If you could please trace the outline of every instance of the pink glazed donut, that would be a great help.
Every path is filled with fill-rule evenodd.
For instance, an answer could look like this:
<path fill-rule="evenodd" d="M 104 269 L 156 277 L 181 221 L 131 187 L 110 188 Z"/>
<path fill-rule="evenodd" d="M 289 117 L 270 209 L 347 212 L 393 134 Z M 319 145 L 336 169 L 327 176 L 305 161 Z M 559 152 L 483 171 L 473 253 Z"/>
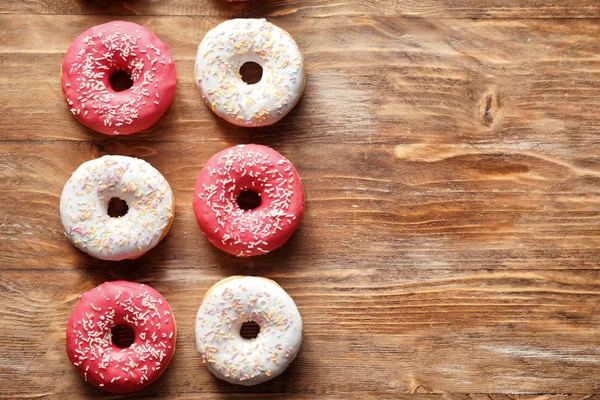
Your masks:
<path fill-rule="evenodd" d="M 171 309 L 164 297 L 147 285 L 124 281 L 106 282 L 87 292 L 82 294 L 68 321 L 66 338 L 66 348 L 69 359 L 85 381 L 105 391 L 115 393 L 127 393 L 139 390 L 147 386 L 157 379 L 166 369 L 175 350 L 176 328 Z M 133 342 L 128 348 L 119 348 L 112 341 L 112 328 L 118 325 L 127 325 L 133 330 L 134 338 Z"/>
<path fill-rule="evenodd" d="M 71 112 L 84 125 L 96 131 L 109 135 L 126 135 L 140 131 L 150 127 L 163 115 L 171 103 L 175 92 L 176 78 L 175 66 L 166 45 L 150 30 L 134 23 L 119 21 L 115 21 L 93 27 L 82 33 L 70 46 L 63 61 L 61 73 L 62 90 Z M 120 70 L 125 71 L 131 78 L 133 85 L 128 89 L 118 92 L 113 89 L 109 81 L 110 74 Z"/>
<path fill-rule="evenodd" d="M 300 179 L 292 163 L 275 150 L 262 145 L 251 144 L 230 147 L 212 156 L 202 170 L 195 186 L 193 206 L 200 228 L 211 244 L 224 251 L 240 257 L 254 256 L 267 253 L 280 247 L 289 239 L 299 225 L 304 209 L 304 193 Z M 255 194 L 257 202 L 253 208 L 242 208 L 240 201 L 240 194 Z"/>

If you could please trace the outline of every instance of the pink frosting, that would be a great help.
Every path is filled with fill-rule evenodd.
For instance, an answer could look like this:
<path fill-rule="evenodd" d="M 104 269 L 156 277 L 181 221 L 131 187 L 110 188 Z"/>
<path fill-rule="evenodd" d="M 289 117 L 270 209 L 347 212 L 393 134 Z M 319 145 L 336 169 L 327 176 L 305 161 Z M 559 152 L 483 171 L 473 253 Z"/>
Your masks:
<path fill-rule="evenodd" d="M 127 393 L 142 389 L 157 379 L 168 365 L 175 349 L 176 327 L 170 307 L 162 295 L 147 285 L 123 281 L 116 281 L 105 283 L 83 294 L 71 315 L 67 324 L 66 345 L 68 357 L 82 377 L 91 384 L 106 391 L 116 393 Z M 124 323 L 133 329 L 135 336 L 134 342 L 130 347 L 122 349 L 112 344 L 111 328 Z"/>
<path fill-rule="evenodd" d="M 94 130 L 109 135 L 126 135 L 148 128 L 160 118 L 170 105 L 175 92 L 176 78 L 175 66 L 167 47 L 154 33 L 142 26 L 129 22 L 115 21 L 90 28 L 75 39 L 66 53 L 62 66 L 62 89 L 70 110 L 81 123 Z M 119 92 L 114 92 L 109 82 L 110 75 L 117 70 L 124 70 L 131 76 L 133 83 L 132 88 Z"/>
<path fill-rule="evenodd" d="M 283 245 L 299 226 L 304 208 L 304 194 L 299 176 L 290 161 L 276 151 L 266 146 L 252 144 L 236 146 L 226 149 L 212 156 L 202 170 L 195 186 L 193 206 L 201 230 L 213 245 L 231 254 L 239 256 L 253 256 L 267 253 Z M 250 189 L 260 194 L 261 204 L 252 210 L 242 210 L 237 203 L 237 198 L 240 193 Z"/>

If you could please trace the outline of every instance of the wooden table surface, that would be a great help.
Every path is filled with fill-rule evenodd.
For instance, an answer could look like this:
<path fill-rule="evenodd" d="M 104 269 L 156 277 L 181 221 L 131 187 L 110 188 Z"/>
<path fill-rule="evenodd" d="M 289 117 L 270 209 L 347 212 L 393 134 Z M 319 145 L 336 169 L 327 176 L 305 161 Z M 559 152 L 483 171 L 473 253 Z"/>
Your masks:
<path fill-rule="evenodd" d="M 0 15 L 0 398 L 16 399 L 143 398 L 325 398 L 486 399 L 530 399 L 539 395 L 546 399 L 600 399 L 600 4 L 599 0 L 261 0 L 233 4 L 218 0 L 1 0 Z M 149 27 L 169 46 L 178 70 L 176 98 L 164 117 L 150 130 L 127 137 L 108 137 L 85 128 L 71 116 L 60 91 L 59 68 L 69 43 L 86 28 L 119 18 Z M 179 328 L 178 349 L 165 375 L 137 395 L 108 395 L 82 382 L 65 355 L 65 326 L 79 294 L 109 279 L 143 282 L 159 290 L 171 303 Z M 217 151 L 240 142 L 271 145 L 294 163 L 302 179 L 307 197 L 305 216 L 297 233 L 279 250 L 259 258 L 237 259 L 212 247 L 198 229 L 191 206 L 194 183 L 204 163 Z M 299 105 L 277 125 L 260 129 L 240 129 L 218 119 L 203 103 L 192 74 L 196 48 L 208 29 L 233 17 L 264 17 L 291 33 L 306 59 L 307 86 Z M 165 175 L 175 192 L 177 211 L 170 234 L 156 248 L 137 260 L 114 263 L 96 260 L 76 250 L 63 234 L 58 205 L 63 184 L 81 163 L 108 153 L 144 158 Z M 241 274 L 265 276 L 276 280 L 296 301 L 304 320 L 304 341 L 298 358 L 281 377 L 248 389 L 219 381 L 204 368 L 194 345 L 194 317 L 205 290 L 221 278 Z"/>

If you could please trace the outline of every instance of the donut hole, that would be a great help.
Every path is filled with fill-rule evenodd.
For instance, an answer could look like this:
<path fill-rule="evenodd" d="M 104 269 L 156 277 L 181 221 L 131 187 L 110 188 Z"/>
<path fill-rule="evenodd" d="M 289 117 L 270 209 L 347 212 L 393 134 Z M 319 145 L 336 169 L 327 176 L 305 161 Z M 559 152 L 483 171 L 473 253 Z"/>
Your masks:
<path fill-rule="evenodd" d="M 113 218 L 118 218 L 122 217 L 127 214 L 128 210 L 128 206 L 126 202 L 122 199 L 118 198 L 111 198 L 108 204 L 107 214 Z"/>
<path fill-rule="evenodd" d="M 116 92 L 120 92 L 129 89 L 133 86 L 133 81 L 130 74 L 123 70 L 117 70 L 109 76 L 109 82 L 112 89 Z"/>
<path fill-rule="evenodd" d="M 130 347 L 134 343 L 135 335 L 133 329 L 127 325 L 122 324 L 118 324 L 111 328 L 112 342 L 115 346 L 122 349 Z"/>
<path fill-rule="evenodd" d="M 254 339 L 259 335 L 260 331 L 260 326 L 254 321 L 247 321 L 242 324 L 240 329 L 240 333 L 241 337 L 242 337 L 249 340 Z"/>
<path fill-rule="evenodd" d="M 258 83 L 262 79 L 263 69 L 258 63 L 252 62 L 245 62 L 240 68 L 239 73 L 241 75 L 241 79 L 246 83 L 250 85 Z"/>
<path fill-rule="evenodd" d="M 252 190 L 243 190 L 238 196 L 236 200 L 239 207 L 243 210 L 251 210 L 257 208 L 261 203 L 261 199 L 260 194 Z"/>

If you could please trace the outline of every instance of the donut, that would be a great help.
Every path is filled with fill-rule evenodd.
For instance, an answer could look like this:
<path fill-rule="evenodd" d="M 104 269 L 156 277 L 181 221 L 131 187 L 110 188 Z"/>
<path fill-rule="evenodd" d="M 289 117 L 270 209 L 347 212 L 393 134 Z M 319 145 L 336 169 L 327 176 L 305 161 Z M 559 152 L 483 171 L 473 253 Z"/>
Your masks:
<path fill-rule="evenodd" d="M 220 281 L 207 291 L 197 314 L 195 330 L 197 347 L 203 362 L 214 375 L 221 379 L 231 383 L 250 386 L 265 382 L 280 375 L 296 357 L 302 342 L 302 319 L 293 299 L 274 281 L 260 277 L 234 276 Z M 245 339 L 240 334 L 242 323 L 254 320 L 260 327 L 260 331 L 256 339 Z"/>
<path fill-rule="evenodd" d="M 171 103 L 175 92 L 176 78 L 175 65 L 165 44 L 149 29 L 131 22 L 115 21 L 90 28 L 77 37 L 69 47 L 62 63 L 61 78 L 62 90 L 70 110 L 78 121 L 90 128 L 107 135 L 127 135 L 149 128 L 162 116 Z M 129 89 L 117 92 L 111 86 L 109 78 L 115 71 L 125 71 L 131 78 L 133 85 Z"/>
<path fill-rule="evenodd" d="M 280 120 L 293 109 L 299 100 L 304 88 L 305 80 L 303 59 L 296 43 L 287 32 L 263 19 L 232 19 L 224 22 L 208 32 L 199 46 L 195 66 L 195 77 L 205 103 L 220 117 L 231 123 L 239 126 L 256 127 L 271 125 Z M 253 62 L 262 67 L 262 78 L 258 83 L 249 85 L 241 79 L 240 69 L 246 62 Z"/>
<path fill-rule="evenodd" d="M 282 246 L 291 236 L 299 225 L 304 209 L 304 194 L 300 179 L 292 163 L 279 153 L 269 147 L 253 144 L 236 146 L 225 149 L 211 157 L 201 171 L 195 186 L 193 204 L 195 215 L 201 230 L 211 244 L 224 251 L 241 257 L 265 254 Z M 240 194 L 257 193 L 260 204 L 252 209 L 244 209 L 239 205 Z"/>
<path fill-rule="evenodd" d="M 81 376 L 89 383 L 105 391 L 115 393 L 128 393 L 142 389 L 156 380 L 167 367 L 175 350 L 176 332 L 175 320 L 169 305 L 163 296 L 147 285 L 123 281 L 105 282 L 81 296 L 68 321 L 66 336 L 66 350 L 69 359 Z M 111 329 L 118 325 L 125 325 L 133 329 L 134 341 L 128 348 L 120 348 L 113 343 Z"/>
<path fill-rule="evenodd" d="M 104 260 L 116 261 L 137 258 L 156 246 L 167 233 L 173 221 L 174 211 L 173 193 L 166 179 L 146 161 L 126 156 L 105 156 L 83 163 L 73 174 L 64 187 L 60 201 L 60 213 L 66 236 L 76 247 L 94 257 Z M 110 198 L 119 198 L 127 203 L 128 209 L 124 216 L 116 218 L 111 217 L 107 214 Z"/>

